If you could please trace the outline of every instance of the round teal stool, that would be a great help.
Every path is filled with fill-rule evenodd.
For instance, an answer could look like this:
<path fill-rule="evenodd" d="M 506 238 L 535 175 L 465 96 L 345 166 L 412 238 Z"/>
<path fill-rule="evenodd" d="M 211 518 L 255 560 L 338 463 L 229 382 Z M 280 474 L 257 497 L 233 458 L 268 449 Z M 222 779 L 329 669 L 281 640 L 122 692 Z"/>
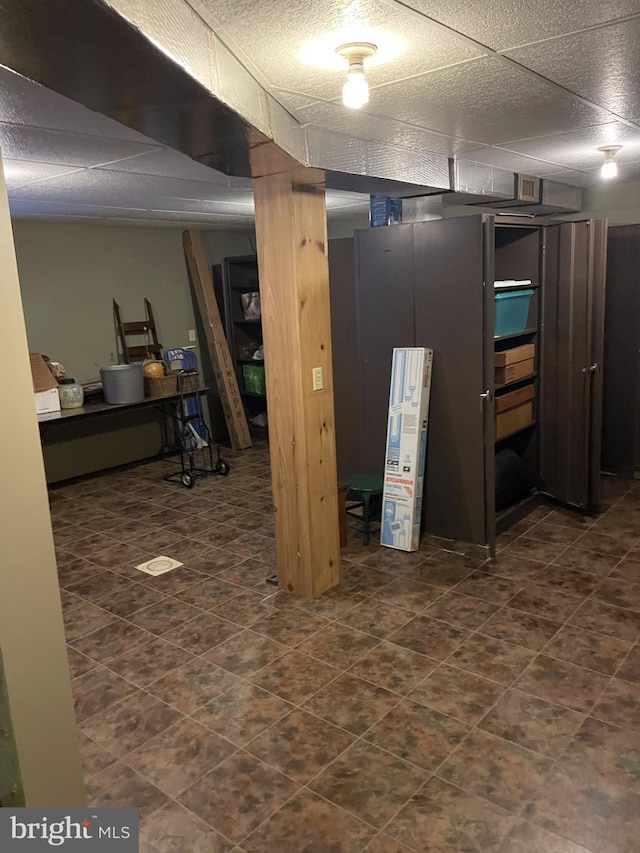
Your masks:
<path fill-rule="evenodd" d="M 363 544 L 369 544 L 370 538 L 370 523 L 374 506 L 377 499 L 382 497 L 384 480 L 383 474 L 357 474 L 341 478 L 349 487 L 349 494 L 346 499 L 352 503 L 346 510 L 347 514 L 361 521 L 363 526 Z M 362 507 L 362 516 L 353 511 Z"/>

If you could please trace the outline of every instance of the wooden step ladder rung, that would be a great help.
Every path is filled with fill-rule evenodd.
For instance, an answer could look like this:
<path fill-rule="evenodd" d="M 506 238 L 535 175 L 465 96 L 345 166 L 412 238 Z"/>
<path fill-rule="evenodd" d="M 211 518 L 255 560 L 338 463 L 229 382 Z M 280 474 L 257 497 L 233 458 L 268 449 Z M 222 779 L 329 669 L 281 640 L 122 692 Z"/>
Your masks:
<path fill-rule="evenodd" d="M 146 319 L 141 321 L 123 322 L 119 304 L 113 299 L 113 308 L 116 327 L 122 350 L 123 361 L 128 364 L 131 358 L 146 358 L 153 356 L 160 360 L 162 353 L 162 346 L 158 340 L 156 326 L 151 303 L 145 297 L 144 302 Z M 132 335 L 141 336 L 151 334 L 151 340 L 143 345 L 128 345 L 127 336 Z"/>

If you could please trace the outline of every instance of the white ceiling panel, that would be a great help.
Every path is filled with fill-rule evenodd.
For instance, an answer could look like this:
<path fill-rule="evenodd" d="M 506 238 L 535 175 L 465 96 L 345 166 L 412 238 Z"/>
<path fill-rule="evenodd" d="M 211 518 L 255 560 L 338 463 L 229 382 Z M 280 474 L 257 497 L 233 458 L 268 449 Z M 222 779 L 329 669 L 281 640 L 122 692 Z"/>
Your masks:
<path fill-rule="evenodd" d="M 347 110 L 342 103 L 320 103 L 300 110 L 299 115 L 302 121 L 368 140 L 392 144 L 410 149 L 438 154 L 451 155 L 475 147 L 476 143 L 428 132 L 400 121 L 378 117 L 367 112 Z"/>
<path fill-rule="evenodd" d="M 170 149 L 163 148 L 134 158 L 111 164 L 108 169 L 115 171 L 176 178 L 184 180 L 195 181 L 226 186 L 229 180 L 221 173 L 195 161 L 185 155 Z"/>
<path fill-rule="evenodd" d="M 539 159 L 535 159 L 498 148 L 484 147 L 466 151 L 459 155 L 458 159 L 467 160 L 490 165 L 515 172 L 519 172 L 534 175 L 540 177 L 549 176 L 566 169 L 565 167 L 551 164 Z"/>
<path fill-rule="evenodd" d="M 406 0 L 408 5 L 442 23 L 496 50 L 500 50 L 598 25 L 636 14 L 640 14 L 640 0 L 603 0 L 597 3 L 590 0 L 532 0 L 477 0 Z"/>
<path fill-rule="evenodd" d="M 412 124 L 452 136 L 475 140 L 480 143 L 499 144 L 508 139 L 533 137 L 600 123 L 609 118 L 605 112 L 587 106 L 578 100 L 550 87 L 524 71 L 494 59 L 486 58 L 371 90 L 368 110 L 376 114 L 402 118 Z"/>
<path fill-rule="evenodd" d="M 38 127 L 86 134 L 149 144 L 150 140 L 141 134 L 103 115 L 92 111 L 48 89 L 22 77 L 7 69 L 0 66 L 0 122 L 28 125 Z"/>
<path fill-rule="evenodd" d="M 579 95 L 625 118 L 630 118 L 640 113 L 640 17 L 631 21 L 509 52 L 510 57 Z"/>
<path fill-rule="evenodd" d="M 594 173 L 575 171 L 563 171 L 552 176 L 552 180 L 571 185 L 583 188 L 588 188 L 602 182 L 601 178 Z"/>
<path fill-rule="evenodd" d="M 318 103 L 317 99 L 311 97 L 302 93 L 294 92 L 284 89 L 273 88 L 273 96 L 288 109 L 295 113 L 299 110 L 312 104 Z"/>
<path fill-rule="evenodd" d="M 611 122 L 605 124 L 567 133 L 507 144 L 509 149 L 529 156 L 551 161 L 561 165 L 563 170 L 569 167 L 580 170 L 595 168 L 601 165 L 603 155 L 597 148 L 610 144 L 623 146 L 616 156 L 618 163 L 640 161 L 640 128 L 636 129 L 617 122 Z"/>
<path fill-rule="evenodd" d="M 257 4 L 254 0 L 200 0 L 213 19 L 211 23 L 217 33 L 227 34 L 255 63 L 272 86 L 328 100 L 339 96 L 345 77 L 341 70 L 347 63 L 335 58 L 335 48 L 344 43 L 355 41 L 371 41 L 380 47 L 381 53 L 366 62 L 368 79 L 374 85 L 413 75 L 480 56 L 484 51 L 468 45 L 457 37 L 446 33 L 426 20 L 422 21 L 378 0 L 328 0 L 322 3 L 311 3 L 304 1 L 271 0 Z M 311 52 L 308 62 L 300 58 L 300 52 L 319 39 L 322 47 Z M 389 62 L 377 64 L 378 59 L 383 59 L 388 46 L 388 54 L 395 57 Z"/>
<path fill-rule="evenodd" d="M 222 225 L 238 229 L 251 229 L 253 225 L 253 217 L 242 217 L 226 214 L 200 214 L 192 212 L 136 209 L 121 208 L 97 205 L 69 204 L 54 204 L 47 202 L 12 200 L 10 204 L 11 216 L 16 217 L 39 217 L 48 218 L 52 216 L 76 219 L 135 221 L 153 223 L 157 222 L 174 223 L 191 223 L 202 226 L 209 222 L 217 228 Z"/>
<path fill-rule="evenodd" d="M 13 195 L 17 198 L 49 198 L 60 201 L 72 201 L 76 200 L 89 202 L 98 195 L 103 203 L 124 205 L 135 204 L 136 199 L 153 198 L 160 194 L 166 197 L 170 197 L 195 200 L 205 200 L 213 198 L 224 198 L 225 191 L 232 196 L 237 190 L 226 191 L 223 187 L 192 181 L 183 181 L 169 177 L 160 180 L 153 176 L 127 173 L 108 170 L 94 169 L 75 172 L 54 181 L 44 181 L 32 186 L 27 186 L 15 191 Z M 140 206 L 149 207 L 146 202 Z"/>
<path fill-rule="evenodd" d="M 6 185 L 9 191 L 14 191 L 18 188 L 32 183 L 63 176 L 77 171 L 74 167 L 20 160 L 7 159 L 3 159 L 3 164 Z"/>
<path fill-rule="evenodd" d="M 80 167 L 86 167 L 104 164 L 158 150 L 157 146 L 117 139 L 110 139 L 89 135 L 29 127 L 22 125 L 0 123 L 0 149 L 5 157 L 17 160 L 35 160 L 39 162 Z"/>

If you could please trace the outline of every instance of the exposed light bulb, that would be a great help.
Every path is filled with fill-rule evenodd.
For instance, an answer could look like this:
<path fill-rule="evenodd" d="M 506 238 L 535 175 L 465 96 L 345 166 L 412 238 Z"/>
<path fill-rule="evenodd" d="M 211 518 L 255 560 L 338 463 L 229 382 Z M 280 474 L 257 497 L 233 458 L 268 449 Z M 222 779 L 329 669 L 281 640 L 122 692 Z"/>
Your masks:
<path fill-rule="evenodd" d="M 346 81 L 342 90 L 342 96 L 343 104 L 348 107 L 354 109 L 359 109 L 369 101 L 369 87 L 364 74 L 364 70 L 362 66 L 352 66 L 349 70 Z"/>
<path fill-rule="evenodd" d="M 602 179 L 610 179 L 616 177 L 618 173 L 618 168 L 614 158 L 622 146 L 604 146 L 598 149 L 600 151 L 604 154 L 604 160 L 600 172 Z"/>
<path fill-rule="evenodd" d="M 369 101 L 369 88 L 364 71 L 364 58 L 373 56 L 377 52 L 377 47 L 370 43 L 361 42 L 342 45 L 335 50 L 337 54 L 349 62 L 347 78 L 342 90 L 342 99 L 345 106 L 352 109 L 359 109 Z"/>

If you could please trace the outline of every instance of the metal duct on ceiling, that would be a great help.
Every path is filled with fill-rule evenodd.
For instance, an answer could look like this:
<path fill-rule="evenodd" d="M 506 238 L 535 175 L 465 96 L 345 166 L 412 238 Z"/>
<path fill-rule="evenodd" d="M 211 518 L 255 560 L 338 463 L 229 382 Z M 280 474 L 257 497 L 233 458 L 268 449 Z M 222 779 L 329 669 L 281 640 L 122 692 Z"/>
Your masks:
<path fill-rule="evenodd" d="M 448 159 L 441 155 L 417 153 L 400 147 L 367 141 L 300 123 L 279 104 L 244 67 L 189 5 L 179 0 L 112 0 L 110 5 L 100 0 L 0 0 L 0 63 L 22 75 L 96 111 L 106 115 L 225 174 L 250 177 L 248 131 L 253 125 L 302 164 L 326 170 L 328 187 L 401 196 L 441 193 L 450 189 Z"/>

